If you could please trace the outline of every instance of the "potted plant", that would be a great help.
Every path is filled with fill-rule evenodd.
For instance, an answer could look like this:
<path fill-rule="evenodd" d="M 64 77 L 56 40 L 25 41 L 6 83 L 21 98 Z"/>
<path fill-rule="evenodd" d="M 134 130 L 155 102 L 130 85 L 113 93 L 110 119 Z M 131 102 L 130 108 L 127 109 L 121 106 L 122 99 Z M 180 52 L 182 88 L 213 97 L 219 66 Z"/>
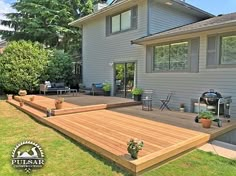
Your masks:
<path fill-rule="evenodd" d="M 133 94 L 135 102 L 136 101 L 141 101 L 141 97 L 143 92 L 143 89 L 139 88 L 135 88 L 130 92 Z"/>
<path fill-rule="evenodd" d="M 210 128 L 211 126 L 211 125 L 213 118 L 214 117 L 212 112 L 210 111 L 203 111 L 199 113 L 199 119 L 201 119 L 202 126 L 205 128 Z"/>
<path fill-rule="evenodd" d="M 36 96 L 32 96 L 31 98 L 30 96 L 30 101 L 34 101 L 35 97 Z"/>
<path fill-rule="evenodd" d="M 19 99 L 20 107 L 23 107 L 24 103 L 23 99 L 19 98 L 21 99 Z"/>
<path fill-rule="evenodd" d="M 51 109 L 48 108 L 46 112 L 46 116 L 49 117 L 51 116 Z"/>
<path fill-rule="evenodd" d="M 20 96 L 26 96 L 27 95 L 27 91 L 26 90 L 22 90 L 20 89 L 18 93 Z"/>
<path fill-rule="evenodd" d="M 8 100 L 12 100 L 13 98 L 13 94 L 7 94 L 7 98 Z"/>
<path fill-rule="evenodd" d="M 63 101 L 64 103 L 64 98 L 59 98 L 55 100 L 55 105 L 56 109 L 62 109 Z"/>
<path fill-rule="evenodd" d="M 138 153 L 140 149 L 141 151 L 144 145 L 143 141 L 136 139 L 130 139 L 130 141 L 126 144 L 128 145 L 127 150 L 129 154 L 130 152 L 130 154 L 133 159 L 137 159 L 138 157 Z"/>
<path fill-rule="evenodd" d="M 180 112 L 184 112 L 185 110 L 185 104 L 184 103 L 180 103 Z"/>
<path fill-rule="evenodd" d="M 102 88 L 104 92 L 105 97 L 106 96 L 110 96 L 111 90 L 111 84 L 109 83 L 104 83 L 103 88 Z"/>

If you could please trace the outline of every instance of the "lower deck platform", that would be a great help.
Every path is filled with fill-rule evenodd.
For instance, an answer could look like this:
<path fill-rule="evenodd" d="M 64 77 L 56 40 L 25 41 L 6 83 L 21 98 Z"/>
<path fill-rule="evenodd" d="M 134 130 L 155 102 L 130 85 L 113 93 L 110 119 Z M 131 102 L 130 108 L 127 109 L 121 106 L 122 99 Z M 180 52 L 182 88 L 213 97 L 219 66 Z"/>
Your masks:
<path fill-rule="evenodd" d="M 119 165 L 136 174 L 144 171 L 147 169 L 160 164 L 182 153 L 195 148 L 209 141 L 210 139 L 235 128 L 236 128 L 236 122 L 234 121 L 227 125 L 217 129 L 209 134 L 209 133 L 197 131 L 160 122 L 143 118 L 138 116 L 123 113 L 105 109 L 71 114 L 49 117 L 51 118 L 45 118 L 45 114 L 29 106 L 25 105 L 23 107 L 19 107 L 19 103 L 14 100 L 8 102 L 15 106 L 38 120 L 70 137 L 103 156 L 115 162 Z M 133 160 L 127 152 L 127 142 L 132 138 L 136 138 L 141 140 L 145 143 L 143 149 L 139 153 L 139 159 Z M 167 118 L 172 115 L 177 122 L 180 115 L 175 117 L 174 112 L 167 112 L 166 116 L 164 112 L 161 113 L 162 118 Z M 181 117 L 190 116 L 190 113 L 182 113 Z M 199 130 L 203 127 L 199 126 Z M 157 115 L 159 111 L 156 111 Z"/>

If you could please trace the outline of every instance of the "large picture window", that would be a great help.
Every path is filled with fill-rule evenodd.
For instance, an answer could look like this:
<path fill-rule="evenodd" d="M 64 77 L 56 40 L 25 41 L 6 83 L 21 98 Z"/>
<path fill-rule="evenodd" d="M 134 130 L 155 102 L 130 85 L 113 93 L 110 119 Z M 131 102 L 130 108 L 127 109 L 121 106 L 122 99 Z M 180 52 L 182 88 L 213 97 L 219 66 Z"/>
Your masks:
<path fill-rule="evenodd" d="M 153 69 L 155 71 L 187 71 L 189 68 L 189 59 L 188 55 L 189 45 L 187 41 L 183 42 L 173 43 L 163 45 L 155 46 L 154 49 Z"/>
<path fill-rule="evenodd" d="M 225 36 L 221 37 L 221 43 L 220 47 L 221 45 L 220 52 L 220 64 L 236 64 L 236 35 L 232 35 L 228 36 Z"/>

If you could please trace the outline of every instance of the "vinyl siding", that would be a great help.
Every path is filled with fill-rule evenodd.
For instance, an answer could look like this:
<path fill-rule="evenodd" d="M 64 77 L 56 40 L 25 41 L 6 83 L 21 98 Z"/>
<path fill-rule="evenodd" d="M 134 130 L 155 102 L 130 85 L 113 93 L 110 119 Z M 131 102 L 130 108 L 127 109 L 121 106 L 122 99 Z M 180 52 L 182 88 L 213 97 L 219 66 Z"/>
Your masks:
<path fill-rule="evenodd" d="M 161 4 L 156 1 L 158 0 L 150 0 L 149 3 L 150 10 L 149 11 L 149 33 L 152 34 L 157 33 L 181 26 L 192 23 L 198 21 L 200 20 L 196 17 L 187 13 L 188 12 L 181 11 L 177 9 L 172 9 L 175 7 L 164 4 Z"/>
<path fill-rule="evenodd" d="M 233 102 L 231 106 L 231 112 L 233 117 L 236 117 L 236 68 L 214 68 L 212 69 L 206 68 L 207 48 L 207 36 L 217 33 L 231 31 L 236 29 L 233 28 L 226 28 L 222 29 L 194 34 L 182 36 L 177 36 L 173 38 L 169 38 L 163 39 L 159 42 L 169 41 L 173 40 L 173 41 L 185 38 L 200 37 L 199 67 L 199 73 L 145 73 L 145 68 L 142 69 L 139 75 L 139 84 L 141 88 L 147 89 L 151 89 L 155 90 L 154 97 L 154 106 L 160 106 L 159 98 L 166 98 L 167 93 L 174 90 L 174 95 L 171 100 L 170 104 L 169 104 L 172 109 L 178 110 L 180 103 L 185 103 L 187 111 L 190 111 L 191 105 L 191 99 L 198 99 L 201 94 L 206 91 L 210 89 L 214 89 L 215 91 L 219 92 L 224 96 L 232 96 Z"/>
<path fill-rule="evenodd" d="M 87 87 L 91 87 L 91 83 L 97 83 L 107 81 L 113 83 L 113 66 L 109 65 L 112 63 L 119 62 L 136 61 L 138 66 L 137 70 L 144 67 L 144 59 L 145 48 L 141 46 L 135 45 L 131 45 L 131 41 L 142 36 L 146 36 L 147 26 L 146 28 L 147 20 L 147 16 L 146 14 L 147 10 L 147 6 L 145 0 L 134 5 L 138 5 L 138 25 L 137 29 L 124 32 L 117 34 L 106 36 L 106 18 L 105 16 L 92 21 L 87 24 L 83 26 L 83 82 Z"/>

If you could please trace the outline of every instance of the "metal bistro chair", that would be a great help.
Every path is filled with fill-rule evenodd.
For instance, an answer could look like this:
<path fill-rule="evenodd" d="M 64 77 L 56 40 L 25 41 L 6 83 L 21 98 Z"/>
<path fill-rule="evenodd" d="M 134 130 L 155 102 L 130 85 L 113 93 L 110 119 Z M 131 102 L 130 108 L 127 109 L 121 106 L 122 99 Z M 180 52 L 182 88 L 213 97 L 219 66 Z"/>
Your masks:
<path fill-rule="evenodd" d="M 142 96 L 142 110 L 152 111 L 152 98 L 153 90 L 144 90 Z"/>
<path fill-rule="evenodd" d="M 166 108 L 171 111 L 171 110 L 168 106 L 168 104 L 170 101 L 173 94 L 173 92 L 170 92 L 170 94 L 169 92 L 166 98 L 167 99 L 160 99 L 160 101 L 162 104 L 160 107 L 160 109 L 161 111 L 165 109 Z"/>

